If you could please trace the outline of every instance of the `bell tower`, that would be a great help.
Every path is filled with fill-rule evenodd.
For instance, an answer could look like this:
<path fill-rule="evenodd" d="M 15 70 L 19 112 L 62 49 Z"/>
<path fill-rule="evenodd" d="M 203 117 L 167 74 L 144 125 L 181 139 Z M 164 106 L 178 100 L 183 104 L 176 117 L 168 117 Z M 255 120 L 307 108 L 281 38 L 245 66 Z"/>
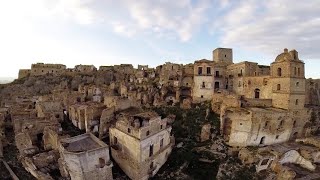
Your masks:
<path fill-rule="evenodd" d="M 290 110 L 296 110 L 303 109 L 305 104 L 305 76 L 304 63 L 299 59 L 297 50 L 292 50 L 288 53 L 288 49 L 284 49 L 284 52 L 278 55 L 273 63 L 271 63 L 272 92 L 272 103 L 273 107 L 285 109 Z"/>

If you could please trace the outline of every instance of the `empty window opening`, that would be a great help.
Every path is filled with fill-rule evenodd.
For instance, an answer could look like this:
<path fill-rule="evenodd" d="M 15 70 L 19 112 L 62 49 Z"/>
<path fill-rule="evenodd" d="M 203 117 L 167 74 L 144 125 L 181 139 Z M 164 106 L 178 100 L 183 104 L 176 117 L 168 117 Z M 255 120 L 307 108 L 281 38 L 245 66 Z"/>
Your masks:
<path fill-rule="evenodd" d="M 128 133 L 131 133 L 131 129 L 129 127 L 128 129 Z"/>
<path fill-rule="evenodd" d="M 261 145 L 265 144 L 265 137 L 264 135 L 261 139 L 259 144 Z"/>
<path fill-rule="evenodd" d="M 205 88 L 205 82 L 202 82 L 202 88 Z"/>
<path fill-rule="evenodd" d="M 298 105 L 299 104 L 299 100 L 297 98 L 295 101 L 295 105 Z"/>
<path fill-rule="evenodd" d="M 220 72 L 218 71 L 216 71 L 215 74 L 216 77 L 219 77 L 220 76 Z"/>
<path fill-rule="evenodd" d="M 203 98 L 203 95 L 201 95 L 201 98 Z"/>
<path fill-rule="evenodd" d="M 163 125 L 161 125 L 160 128 L 161 130 L 163 127 Z"/>
<path fill-rule="evenodd" d="M 298 76 L 300 76 L 300 68 L 298 68 Z"/>
<path fill-rule="evenodd" d="M 277 75 L 280 76 L 282 75 L 282 71 L 281 68 L 278 68 L 277 71 Z"/>
<path fill-rule="evenodd" d="M 255 89 L 254 94 L 255 92 L 255 98 L 259 99 L 260 97 L 260 89 L 256 88 L 258 89 Z"/>
<path fill-rule="evenodd" d="M 226 54 L 225 57 L 227 57 Z"/>
<path fill-rule="evenodd" d="M 297 67 L 294 67 L 294 75 L 297 75 Z"/>
<path fill-rule="evenodd" d="M 207 67 L 207 74 L 211 74 L 211 67 Z"/>
<path fill-rule="evenodd" d="M 299 87 L 299 82 L 296 82 L 296 87 Z"/>
<path fill-rule="evenodd" d="M 114 137 L 113 140 L 114 145 L 117 145 L 118 144 L 118 140 L 117 137 Z"/>
<path fill-rule="evenodd" d="M 267 165 L 269 161 L 269 159 L 264 159 L 261 163 L 260 165 L 263 166 Z"/>
<path fill-rule="evenodd" d="M 277 90 L 280 90 L 281 89 L 281 85 L 279 84 L 277 84 Z"/>
<path fill-rule="evenodd" d="M 202 75 L 202 67 L 198 67 L 198 75 Z"/>
<path fill-rule="evenodd" d="M 153 145 L 150 145 L 149 150 L 149 156 L 150 158 L 153 154 Z"/>
<path fill-rule="evenodd" d="M 146 136 L 149 136 L 150 132 L 149 129 L 146 133 Z"/>
<path fill-rule="evenodd" d="M 105 159 L 103 158 L 99 158 L 99 164 L 100 168 L 103 168 L 104 167 L 106 163 L 105 164 Z"/>
<path fill-rule="evenodd" d="M 152 161 L 150 164 L 150 169 L 153 169 L 154 165 L 154 163 Z"/>
<path fill-rule="evenodd" d="M 275 138 L 278 139 L 279 138 L 279 134 L 278 136 L 277 134 Z"/>
<path fill-rule="evenodd" d="M 163 139 L 161 139 L 160 142 L 160 148 L 164 147 L 163 146 Z"/>
<path fill-rule="evenodd" d="M 296 125 L 296 121 L 293 122 L 293 127 L 297 126 Z"/>

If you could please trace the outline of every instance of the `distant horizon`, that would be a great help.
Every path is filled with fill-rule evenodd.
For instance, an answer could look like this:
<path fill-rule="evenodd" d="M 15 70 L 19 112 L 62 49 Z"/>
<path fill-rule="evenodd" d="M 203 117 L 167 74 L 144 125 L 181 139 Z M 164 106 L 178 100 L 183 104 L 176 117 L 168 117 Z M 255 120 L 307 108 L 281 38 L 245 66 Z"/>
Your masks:
<path fill-rule="evenodd" d="M 97 69 L 98 70 L 100 66 L 111 66 L 123 64 L 129 64 L 133 65 L 134 68 L 137 68 L 139 64 L 140 65 L 148 65 L 149 68 L 155 68 L 160 65 L 164 64 L 167 62 L 178 64 L 182 64 L 184 65 L 189 64 L 193 64 L 194 62 L 195 61 L 203 59 L 212 60 L 213 60 L 211 56 L 211 58 L 206 57 L 208 58 L 200 58 L 189 62 L 183 61 L 184 62 L 179 62 L 172 60 L 164 60 L 163 63 L 157 64 L 154 63 L 150 64 L 143 64 L 135 63 L 135 64 L 123 62 L 123 63 L 120 62 L 116 64 L 102 64 L 98 65 L 92 64 L 86 63 L 88 64 L 83 63 L 79 64 L 66 64 L 62 62 L 54 61 L 56 62 L 44 61 L 34 61 L 36 62 L 30 64 L 29 67 L 23 68 L 20 69 L 24 69 L 31 69 L 31 65 L 34 64 L 40 63 L 49 64 L 61 64 L 66 65 L 66 68 L 73 68 L 77 65 L 94 65 Z M 261 65 L 270 66 L 270 65 L 274 60 L 275 59 L 269 61 L 271 62 L 263 61 L 267 63 L 262 64 L 256 61 L 252 60 L 235 60 L 235 58 L 233 58 L 233 62 L 234 64 L 246 61 L 258 63 L 258 65 Z M 307 79 L 311 78 L 312 79 L 320 79 L 320 73 L 318 77 L 314 77 L 308 76 L 308 75 L 307 71 L 308 63 L 310 61 L 302 59 L 299 57 L 300 60 L 304 61 L 305 65 L 305 78 Z M 18 78 L 19 69 L 18 68 L 16 75 L 17 76 L 0 76 L 0 81 L 3 80 L 1 81 L 6 80 L 4 81 L 10 80 L 10 81 Z M 275 55 L 274 59 L 276 56 L 283 52 L 282 50 L 279 54 Z"/>

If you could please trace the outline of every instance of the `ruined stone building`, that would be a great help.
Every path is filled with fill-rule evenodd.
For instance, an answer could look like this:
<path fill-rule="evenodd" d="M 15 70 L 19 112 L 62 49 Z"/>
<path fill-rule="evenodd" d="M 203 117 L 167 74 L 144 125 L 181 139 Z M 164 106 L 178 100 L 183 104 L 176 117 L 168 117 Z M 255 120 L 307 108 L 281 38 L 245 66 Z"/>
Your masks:
<path fill-rule="evenodd" d="M 121 111 L 117 115 L 117 121 L 115 126 L 109 129 L 111 149 L 111 153 L 113 158 L 125 173 L 132 179 L 147 179 L 155 175 L 160 168 L 166 161 L 171 152 L 174 141 L 173 137 L 170 135 L 171 127 L 167 122 L 167 118 L 163 119 L 154 112 L 143 112 L 139 109 L 134 108 L 131 108 Z"/>
<path fill-rule="evenodd" d="M 77 127 L 82 130 L 86 130 L 86 132 L 98 132 L 99 123 L 102 112 L 105 108 L 106 107 L 102 104 L 93 102 L 86 102 L 84 103 L 77 103 L 69 106 L 69 110 L 68 111 L 69 115 L 69 119 L 72 121 L 73 125 Z"/>
<path fill-rule="evenodd" d="M 309 109 L 305 108 L 305 90 L 304 63 L 298 57 L 297 51 L 293 50 L 289 52 L 286 48 L 285 51 L 277 56 L 275 60 L 270 67 L 260 66 L 255 63 L 245 62 L 231 65 L 227 67 L 228 81 L 228 88 L 224 88 L 237 97 L 234 105 L 222 103 L 221 114 L 221 130 L 229 144 L 233 146 L 268 145 L 283 142 L 307 135 L 306 124 L 310 118 L 310 114 Z"/>
<path fill-rule="evenodd" d="M 113 180 L 112 171 L 112 167 L 113 165 L 110 159 L 109 146 L 90 133 L 86 133 L 81 135 L 70 138 L 66 138 L 61 140 L 59 150 L 61 156 L 59 161 L 61 165 L 60 169 L 64 177 L 68 177 L 70 176 L 72 180 Z"/>
<path fill-rule="evenodd" d="M 62 64 L 50 64 L 38 63 L 36 64 L 32 64 L 31 68 L 31 72 L 30 75 L 33 76 L 37 76 L 41 75 L 52 74 L 57 75 L 63 72 L 66 68 L 66 66 Z"/>
<path fill-rule="evenodd" d="M 74 68 L 74 70 L 75 72 L 88 73 L 92 72 L 97 71 L 97 68 L 93 65 L 76 65 Z"/>
<path fill-rule="evenodd" d="M 227 70 L 227 66 L 233 64 L 233 58 L 232 49 L 222 48 L 218 48 L 213 51 L 213 61 L 204 59 L 194 62 L 194 73 L 193 96 L 193 101 L 197 102 L 202 101 L 209 101 L 213 98 L 213 93 L 218 91 L 221 89 L 228 89 L 228 80 L 226 72 Z"/>
<path fill-rule="evenodd" d="M 37 112 L 37 117 L 44 118 L 53 118 L 60 122 L 63 120 L 63 109 L 64 109 L 61 102 L 55 101 L 39 101 L 35 104 L 35 108 Z"/>

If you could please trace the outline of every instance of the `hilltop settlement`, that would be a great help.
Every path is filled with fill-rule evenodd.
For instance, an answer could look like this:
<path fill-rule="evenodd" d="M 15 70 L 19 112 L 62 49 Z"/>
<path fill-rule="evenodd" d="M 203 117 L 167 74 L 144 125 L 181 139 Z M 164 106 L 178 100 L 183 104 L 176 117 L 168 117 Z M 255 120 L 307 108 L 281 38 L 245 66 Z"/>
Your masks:
<path fill-rule="evenodd" d="M 245 61 L 238 63 L 233 63 L 233 50 L 228 48 L 218 48 L 212 51 L 212 59 L 202 59 L 186 65 L 167 62 L 154 68 L 141 64 L 136 68 L 129 64 L 109 66 L 77 65 L 73 68 L 68 68 L 62 64 L 48 64 L 40 63 L 32 64 L 30 69 L 20 69 L 18 79 L 11 83 L 0 85 L 0 179 L 33 179 L 48 180 L 52 179 L 91 180 L 131 179 L 135 180 L 156 179 L 298 179 L 304 180 L 320 179 L 320 79 L 305 79 L 305 62 L 300 59 L 297 51 L 285 49 L 266 65 Z"/>

